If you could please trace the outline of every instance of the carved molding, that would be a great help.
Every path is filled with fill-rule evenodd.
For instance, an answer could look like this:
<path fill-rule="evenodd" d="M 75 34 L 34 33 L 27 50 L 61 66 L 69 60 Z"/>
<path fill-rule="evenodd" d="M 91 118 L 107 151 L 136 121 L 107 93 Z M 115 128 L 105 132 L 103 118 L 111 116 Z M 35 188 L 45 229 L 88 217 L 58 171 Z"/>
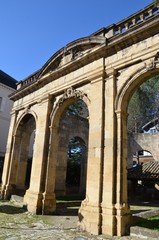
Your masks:
<path fill-rule="evenodd" d="M 148 60 L 145 62 L 145 66 L 147 71 L 152 70 L 155 68 L 156 68 L 156 64 L 159 63 L 159 53 L 158 51 L 154 58 L 152 58 Z"/>
<path fill-rule="evenodd" d="M 154 59 L 155 68 L 157 63 L 158 65 L 159 61 L 159 53 L 158 51 Z"/>
<path fill-rule="evenodd" d="M 57 106 L 58 104 L 58 107 L 66 100 L 70 98 L 74 98 L 83 99 L 84 97 L 88 97 L 86 96 L 88 95 L 83 92 L 79 90 L 74 89 L 71 87 L 67 89 L 66 89 L 63 95 L 59 100 Z"/>

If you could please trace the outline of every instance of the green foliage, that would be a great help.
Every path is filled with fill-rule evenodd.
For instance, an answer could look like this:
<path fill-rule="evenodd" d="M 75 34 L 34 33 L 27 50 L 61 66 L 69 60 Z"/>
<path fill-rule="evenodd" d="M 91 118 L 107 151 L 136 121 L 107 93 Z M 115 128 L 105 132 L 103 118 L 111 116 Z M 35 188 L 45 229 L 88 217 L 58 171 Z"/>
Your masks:
<path fill-rule="evenodd" d="M 86 148 L 86 147 L 83 141 L 82 142 L 80 138 L 72 138 L 69 143 L 68 150 L 68 154 L 67 169 L 66 184 L 69 186 L 79 186 L 80 182 L 81 164 L 82 159 L 83 155 L 84 152 L 85 154 Z"/>
<path fill-rule="evenodd" d="M 159 231 L 159 216 L 153 216 L 155 217 L 151 217 L 147 219 L 145 219 L 142 221 L 138 223 L 138 227 L 139 226 L 155 230 Z"/>
<path fill-rule="evenodd" d="M 159 0 L 154 0 L 155 5 L 158 6 L 159 6 Z"/>
<path fill-rule="evenodd" d="M 70 141 L 68 147 L 67 171 L 66 180 L 66 185 L 69 186 L 78 186 L 80 185 L 81 169 L 81 161 L 83 160 L 83 156 L 85 156 L 87 152 L 85 142 L 84 144 L 83 140 L 77 137 L 70 139 Z M 79 99 L 76 101 L 67 108 L 66 112 L 67 116 L 76 116 L 78 120 L 78 118 L 82 118 L 87 119 L 88 117 L 88 109 L 85 103 L 82 99 Z"/>
<path fill-rule="evenodd" d="M 88 110 L 86 105 L 84 101 L 80 99 L 78 100 L 69 106 L 66 112 L 66 114 L 70 116 L 71 115 L 80 116 L 78 117 L 88 118 Z"/>
<path fill-rule="evenodd" d="M 128 112 L 129 116 L 128 117 L 128 131 L 131 132 L 138 132 L 142 131 L 142 127 L 148 122 L 157 117 L 159 117 L 159 76 L 155 76 L 144 83 L 137 89 L 130 100 L 128 108 Z"/>
<path fill-rule="evenodd" d="M 83 107 L 83 101 L 81 100 L 76 101 L 74 104 L 72 104 L 69 106 L 67 111 L 69 115 L 80 115 L 82 111 Z"/>

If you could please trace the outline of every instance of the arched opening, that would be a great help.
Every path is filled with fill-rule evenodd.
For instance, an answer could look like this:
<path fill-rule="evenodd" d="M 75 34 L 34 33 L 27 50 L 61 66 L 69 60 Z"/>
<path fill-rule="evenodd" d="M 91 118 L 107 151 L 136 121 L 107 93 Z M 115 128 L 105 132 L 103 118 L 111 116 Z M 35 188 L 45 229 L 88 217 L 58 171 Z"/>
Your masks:
<path fill-rule="evenodd" d="M 87 164 L 86 166 L 87 160 L 87 148 L 85 143 L 82 139 L 78 137 L 74 137 L 69 140 L 68 147 L 67 165 L 66 182 L 66 194 L 85 194 L 86 186 L 86 170 Z"/>
<path fill-rule="evenodd" d="M 33 147 L 35 135 L 35 131 L 36 125 L 35 120 L 32 114 L 26 114 L 21 120 L 18 125 L 15 135 L 14 147 L 13 152 L 13 163 L 12 180 L 14 183 L 15 193 L 18 195 L 24 195 L 26 190 L 29 188 L 30 183 L 31 171 L 32 161 L 33 151 Z"/>
<path fill-rule="evenodd" d="M 77 195 L 81 195 L 85 196 L 86 184 L 87 155 L 88 143 L 89 124 L 88 119 L 88 109 L 84 101 L 80 99 L 77 99 L 69 104 L 68 104 L 62 113 L 59 120 L 58 135 L 57 159 L 56 164 L 56 173 L 55 188 L 56 196 Z"/>
<path fill-rule="evenodd" d="M 155 199 L 154 197 L 156 193 L 155 184 L 158 182 L 157 177 L 156 162 L 159 161 L 158 138 L 159 137 L 158 132 L 159 106 L 158 104 L 159 100 L 159 95 L 158 91 L 159 87 L 159 75 L 155 75 L 149 78 L 147 77 L 141 76 L 137 86 L 132 90 L 133 94 L 131 94 L 129 100 L 127 109 L 128 115 L 127 123 L 128 141 L 128 176 L 127 174 L 128 182 L 128 187 L 129 203 L 134 205 L 149 204 L 149 206 L 155 204 Z"/>
<path fill-rule="evenodd" d="M 134 167 L 139 164 L 140 165 L 150 161 L 153 161 L 154 159 L 150 151 L 149 151 L 142 149 L 143 150 L 136 151 L 133 155 L 133 167 Z"/>
<path fill-rule="evenodd" d="M 159 85 L 159 75 L 155 76 L 143 82 L 145 83 L 140 84 L 135 90 L 129 101 L 128 108 L 128 131 L 131 132 L 135 132 L 139 133 L 143 132 L 147 133 L 148 132 L 154 133 L 158 131 L 157 130 L 158 122 L 157 122 L 159 115 L 159 104 L 158 106 L 159 99 L 159 95 L 158 91 Z"/>

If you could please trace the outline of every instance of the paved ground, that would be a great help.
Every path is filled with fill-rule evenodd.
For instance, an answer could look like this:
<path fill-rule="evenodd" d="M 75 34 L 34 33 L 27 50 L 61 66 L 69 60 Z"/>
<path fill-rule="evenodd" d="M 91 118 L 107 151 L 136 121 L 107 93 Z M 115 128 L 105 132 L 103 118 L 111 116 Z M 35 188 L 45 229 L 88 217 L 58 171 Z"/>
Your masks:
<path fill-rule="evenodd" d="M 77 216 L 65 214 L 57 216 L 39 216 L 31 214 L 25 211 L 21 206 L 16 204 L 13 202 L 4 201 L 0 201 L 0 240 L 5 240 L 3 239 L 12 240 L 26 240 L 35 239 L 62 240 L 99 240 L 112 239 L 107 236 L 95 236 L 79 231 L 77 227 Z M 125 239 L 131 239 L 130 238 L 122 238 Z M 112 238 L 117 239 L 119 238 Z"/>
<path fill-rule="evenodd" d="M 54 216 L 39 216 L 31 214 L 26 211 L 18 204 L 18 205 L 14 202 L 4 201 L 0 201 L 0 240 L 5 240 L 3 239 L 12 240 L 26 240 L 35 239 L 62 240 L 94 240 L 117 239 L 123 239 L 121 240 L 134 239 L 130 237 L 124 237 L 120 238 L 114 237 L 113 238 L 106 236 L 95 236 L 79 231 L 77 227 L 77 217 L 72 210 L 72 214 L 65 213 Z"/>

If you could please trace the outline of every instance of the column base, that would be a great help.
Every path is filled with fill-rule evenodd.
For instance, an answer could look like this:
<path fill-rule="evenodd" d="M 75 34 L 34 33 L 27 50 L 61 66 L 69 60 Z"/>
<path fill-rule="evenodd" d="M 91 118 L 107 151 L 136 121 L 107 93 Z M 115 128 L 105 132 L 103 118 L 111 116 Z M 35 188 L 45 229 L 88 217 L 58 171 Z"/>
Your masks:
<path fill-rule="evenodd" d="M 42 214 L 42 200 L 43 196 L 42 193 L 39 193 L 33 192 L 29 190 L 27 190 L 25 195 L 24 196 L 24 204 L 26 204 L 27 210 L 32 213 L 37 214 Z"/>
<path fill-rule="evenodd" d="M 131 215 L 129 206 L 126 204 L 121 205 L 117 204 L 115 206 L 116 210 L 116 214 L 117 228 L 117 236 L 122 236 L 129 235 L 130 233 L 130 226 L 132 222 L 132 215 Z"/>
<path fill-rule="evenodd" d="M 102 233 L 110 236 L 115 236 L 117 235 L 116 226 L 116 210 L 114 206 L 115 205 L 110 205 L 112 206 L 102 207 Z"/>
<path fill-rule="evenodd" d="M 105 207 L 102 208 L 102 234 L 104 234 L 112 236 L 122 236 L 129 235 L 130 232 L 131 216 L 129 207 L 125 205 L 118 205 L 116 203 L 115 207 L 114 205 Z"/>
<path fill-rule="evenodd" d="M 1 199 L 6 200 L 8 200 L 12 197 L 10 196 L 16 193 L 16 186 L 14 185 L 3 185 L 2 184 L 0 193 Z"/>
<path fill-rule="evenodd" d="M 45 193 L 43 194 L 42 207 L 42 214 L 47 215 L 52 215 L 52 212 L 53 214 L 56 210 L 56 201 L 55 194 L 49 194 Z"/>
<path fill-rule="evenodd" d="M 78 216 L 79 218 L 78 222 L 78 226 L 82 231 L 86 231 L 92 234 L 99 235 L 101 232 L 101 218 L 100 207 L 98 206 L 93 206 L 89 203 L 88 205 L 86 198 L 83 202 L 82 200 L 81 206 L 79 210 Z"/>

